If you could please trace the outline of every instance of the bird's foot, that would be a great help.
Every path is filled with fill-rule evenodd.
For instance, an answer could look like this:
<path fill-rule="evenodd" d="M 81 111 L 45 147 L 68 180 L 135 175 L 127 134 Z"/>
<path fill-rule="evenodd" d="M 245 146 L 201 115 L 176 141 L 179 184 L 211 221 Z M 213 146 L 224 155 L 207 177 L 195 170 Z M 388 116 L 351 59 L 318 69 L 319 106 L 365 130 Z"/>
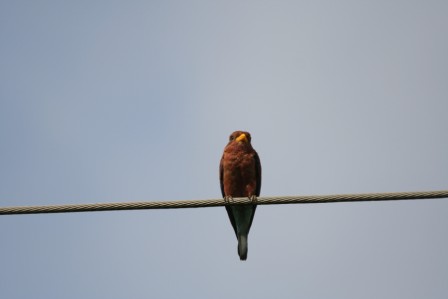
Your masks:
<path fill-rule="evenodd" d="M 227 204 L 231 202 L 235 202 L 234 201 L 232 196 L 225 196 L 224 199 L 225 203 L 227 203 Z"/>
<path fill-rule="evenodd" d="M 254 204 L 258 203 L 257 202 L 257 196 L 253 195 L 251 196 L 249 196 L 250 201 Z"/>

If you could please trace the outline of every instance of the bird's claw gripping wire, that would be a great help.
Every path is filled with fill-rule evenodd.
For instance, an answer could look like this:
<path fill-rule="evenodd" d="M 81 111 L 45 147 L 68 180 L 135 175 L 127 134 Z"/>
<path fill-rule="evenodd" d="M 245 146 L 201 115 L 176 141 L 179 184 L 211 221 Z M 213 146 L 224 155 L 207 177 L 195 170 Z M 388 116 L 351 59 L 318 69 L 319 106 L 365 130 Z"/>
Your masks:
<path fill-rule="evenodd" d="M 225 196 L 224 198 L 224 202 L 228 204 L 232 202 L 234 202 L 234 200 L 232 196 Z"/>
<path fill-rule="evenodd" d="M 251 195 L 253 196 L 249 196 L 249 200 L 254 204 L 258 203 L 257 202 L 257 196 L 255 195 Z"/>

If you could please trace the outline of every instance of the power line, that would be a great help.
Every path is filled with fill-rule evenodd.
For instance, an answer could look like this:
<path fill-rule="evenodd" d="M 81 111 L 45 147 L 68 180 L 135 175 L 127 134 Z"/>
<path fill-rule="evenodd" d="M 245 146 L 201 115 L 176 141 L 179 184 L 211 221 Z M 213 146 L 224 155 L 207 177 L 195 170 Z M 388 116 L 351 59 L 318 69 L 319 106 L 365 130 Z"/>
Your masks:
<path fill-rule="evenodd" d="M 73 204 L 63 205 L 29 206 L 7 207 L 0 208 L 0 215 L 27 214 L 54 213 L 83 212 L 126 210 L 159 209 L 197 208 L 206 207 L 215 207 L 229 205 L 240 205 L 249 204 L 252 202 L 247 198 L 235 198 L 232 202 L 227 203 L 222 199 L 176 201 L 140 202 L 103 203 L 89 204 Z M 318 203 L 352 202 L 373 201 L 408 200 L 423 199 L 448 198 L 448 190 L 440 191 L 410 192 L 378 193 L 345 194 L 333 195 L 320 195 L 286 196 L 260 197 L 256 200 L 258 205 Z"/>

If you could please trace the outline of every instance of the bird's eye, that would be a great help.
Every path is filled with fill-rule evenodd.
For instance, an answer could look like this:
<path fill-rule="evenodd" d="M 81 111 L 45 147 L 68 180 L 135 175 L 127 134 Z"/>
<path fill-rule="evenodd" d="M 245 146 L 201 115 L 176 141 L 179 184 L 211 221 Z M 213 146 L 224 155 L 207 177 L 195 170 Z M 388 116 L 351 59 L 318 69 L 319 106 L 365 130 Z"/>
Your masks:
<path fill-rule="evenodd" d="M 234 140 L 235 136 L 234 138 L 234 135 L 230 135 L 229 140 L 230 141 Z"/>

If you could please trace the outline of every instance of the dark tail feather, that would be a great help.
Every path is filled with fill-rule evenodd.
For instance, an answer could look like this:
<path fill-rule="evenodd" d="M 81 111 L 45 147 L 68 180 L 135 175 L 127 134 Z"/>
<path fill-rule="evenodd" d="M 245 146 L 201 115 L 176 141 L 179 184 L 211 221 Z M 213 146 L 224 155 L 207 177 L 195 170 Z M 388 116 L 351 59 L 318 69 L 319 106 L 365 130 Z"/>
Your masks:
<path fill-rule="evenodd" d="M 241 261 L 242 259 L 243 261 L 247 259 L 248 246 L 247 239 L 247 235 L 239 235 L 238 238 L 238 253 Z"/>

